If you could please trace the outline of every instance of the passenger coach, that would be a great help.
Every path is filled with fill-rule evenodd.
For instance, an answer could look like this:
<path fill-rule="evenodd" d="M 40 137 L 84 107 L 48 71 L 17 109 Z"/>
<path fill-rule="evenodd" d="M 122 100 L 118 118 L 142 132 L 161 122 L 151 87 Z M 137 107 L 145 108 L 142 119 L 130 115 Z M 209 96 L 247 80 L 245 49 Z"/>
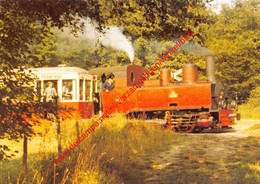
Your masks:
<path fill-rule="evenodd" d="M 76 67 L 68 67 L 62 66 L 59 67 L 34 68 L 30 69 L 37 77 L 37 82 L 36 87 L 38 96 L 42 96 L 41 97 L 43 101 L 43 96 L 44 92 L 47 87 L 47 82 L 52 82 L 55 89 L 56 89 L 58 96 L 58 103 L 62 106 L 68 108 L 72 108 L 76 110 L 80 114 L 82 118 L 90 118 L 94 114 L 98 114 L 99 108 L 98 102 L 97 83 L 97 75 L 92 75 L 86 70 Z"/>

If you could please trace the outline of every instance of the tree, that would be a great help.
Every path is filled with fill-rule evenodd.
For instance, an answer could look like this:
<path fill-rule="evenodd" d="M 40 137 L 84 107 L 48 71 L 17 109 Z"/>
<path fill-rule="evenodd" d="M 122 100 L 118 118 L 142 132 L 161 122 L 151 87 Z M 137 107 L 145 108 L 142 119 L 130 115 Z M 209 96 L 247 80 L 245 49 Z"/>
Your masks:
<path fill-rule="evenodd" d="M 98 1 L 100 5 L 100 16 L 107 20 L 107 24 L 112 25 L 120 26 L 124 28 L 124 34 L 131 37 L 135 48 L 136 57 L 134 62 L 148 68 L 167 50 L 173 45 L 164 48 L 164 50 L 160 48 L 160 44 L 150 45 L 149 43 L 156 43 L 172 40 L 172 38 L 178 38 L 189 30 L 193 30 L 196 35 L 193 40 L 202 44 L 206 38 L 204 34 L 201 33 L 202 30 L 206 30 L 209 24 L 213 22 L 214 20 L 209 11 L 206 9 L 204 1 L 184 1 L 180 0 L 172 2 L 167 0 L 156 2 L 158 1 L 121 1 Z M 123 52 L 114 51 L 110 48 L 103 47 L 102 45 L 97 46 L 93 46 L 92 41 L 89 40 L 77 38 L 71 38 L 74 36 L 66 36 L 58 31 L 54 31 L 55 37 L 51 40 L 56 40 L 54 48 L 37 49 L 41 51 L 40 55 L 46 55 L 46 52 L 42 52 L 47 49 L 53 53 L 56 48 L 56 56 L 51 55 L 51 58 L 47 58 L 44 60 L 51 60 L 54 58 L 69 65 L 80 66 L 87 69 L 91 67 L 105 66 L 113 66 L 124 63 L 129 64 L 128 60 Z M 54 64 L 58 62 L 50 62 Z"/>
<path fill-rule="evenodd" d="M 237 1 L 234 8 L 224 7 L 217 19 L 216 23 L 210 27 L 207 34 L 208 38 L 206 45 L 215 52 L 216 56 L 217 75 L 228 88 L 230 95 L 235 97 L 236 92 L 241 100 L 245 100 L 249 96 L 250 92 L 255 86 L 259 85 L 260 77 L 259 49 L 260 41 L 259 37 L 260 37 L 260 14 L 258 7 L 260 2 L 253 0 L 248 1 Z"/>
<path fill-rule="evenodd" d="M 0 90 L 0 139 L 8 138 L 16 140 L 21 137 L 25 136 L 26 137 L 33 135 L 31 121 L 38 122 L 37 118 L 35 119 L 34 115 L 39 115 L 42 111 L 42 107 L 35 97 L 34 88 L 32 84 L 34 80 L 30 73 L 24 71 L 24 66 L 40 66 L 43 59 L 38 57 L 37 52 L 31 52 L 30 45 L 39 44 L 45 44 L 50 33 L 50 28 L 55 26 L 61 29 L 61 28 L 66 26 L 71 28 L 71 31 L 74 33 L 82 27 L 77 21 L 76 15 L 79 16 L 88 16 L 94 20 L 98 21 L 100 25 L 105 22 L 103 20 L 99 15 L 99 6 L 98 2 L 87 2 L 78 0 L 76 4 L 74 1 L 18 0 L 2 0 L 0 3 L 0 31 L 0 58 L 1 62 L 0 69 L 1 69 L 0 76 L 1 83 Z M 4 159 L 9 156 L 5 152 L 10 149 L 6 145 L 1 145 L 0 160 Z"/>
<path fill-rule="evenodd" d="M 142 1 L 134 0 L 125 1 L 121 0 L 115 1 L 107 1 L 103 0 L 101 8 L 103 17 L 107 17 L 109 24 L 121 26 L 124 28 L 124 34 L 133 38 L 134 45 L 138 45 L 137 59 L 137 63 L 139 63 L 143 66 L 148 67 L 152 64 L 151 57 L 146 55 L 151 49 L 150 45 L 146 43 L 155 40 L 159 42 L 164 41 L 169 41 L 175 38 L 179 38 L 181 35 L 185 34 L 191 29 L 195 34 L 193 41 L 204 44 L 206 38 L 203 33 L 214 20 L 206 6 L 206 2 L 199 0 L 186 1 L 184 0 L 175 0 L 177 1 L 167 0 L 158 1 L 154 0 L 146 0 Z M 155 58 L 160 58 L 165 50 L 162 50 Z M 151 47 L 157 50 L 160 48 Z M 154 50 L 153 52 L 158 52 Z"/>

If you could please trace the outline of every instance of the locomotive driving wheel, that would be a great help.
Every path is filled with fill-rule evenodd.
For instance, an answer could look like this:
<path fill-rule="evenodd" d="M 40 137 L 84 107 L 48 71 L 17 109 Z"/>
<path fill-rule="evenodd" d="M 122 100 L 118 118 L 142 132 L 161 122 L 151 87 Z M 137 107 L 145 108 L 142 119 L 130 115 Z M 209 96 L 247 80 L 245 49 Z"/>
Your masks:
<path fill-rule="evenodd" d="M 196 121 L 197 115 L 193 114 L 176 115 L 172 115 L 168 112 L 167 112 L 165 117 L 166 121 L 167 121 L 166 126 L 168 125 L 172 131 L 173 130 L 174 132 L 189 133 L 194 132 L 194 131 L 196 127 Z"/>
<path fill-rule="evenodd" d="M 197 127 L 192 131 L 195 133 L 199 133 L 204 130 L 202 129 L 204 128 Z"/>
<path fill-rule="evenodd" d="M 177 126 L 176 127 L 177 132 L 186 133 L 190 133 L 194 131 L 195 129 L 195 123 L 188 123 L 178 122 Z"/>

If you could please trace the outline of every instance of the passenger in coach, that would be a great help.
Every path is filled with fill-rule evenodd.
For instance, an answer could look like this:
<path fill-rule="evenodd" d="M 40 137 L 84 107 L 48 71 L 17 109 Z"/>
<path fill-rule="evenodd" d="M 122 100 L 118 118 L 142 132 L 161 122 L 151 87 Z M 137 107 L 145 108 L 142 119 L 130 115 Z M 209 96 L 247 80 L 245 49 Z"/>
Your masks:
<path fill-rule="evenodd" d="M 106 75 L 104 74 L 102 74 L 100 84 L 101 89 L 100 92 L 104 91 L 103 90 L 103 86 L 105 83 L 107 79 L 106 80 Z"/>
<path fill-rule="evenodd" d="M 67 82 L 64 82 L 63 84 L 62 93 L 63 91 L 62 95 L 64 100 L 72 100 L 72 90 L 71 92 L 68 86 Z"/>
<path fill-rule="evenodd" d="M 102 85 L 102 90 L 108 92 L 108 91 L 112 91 L 115 86 L 114 87 L 113 78 L 111 75 L 106 82 Z"/>
<path fill-rule="evenodd" d="M 48 82 L 47 85 L 48 86 L 45 91 L 44 95 L 46 103 L 47 102 L 55 102 L 55 100 L 57 97 L 57 92 L 55 88 L 54 89 L 53 84 L 52 82 Z"/>
<path fill-rule="evenodd" d="M 54 89 L 53 84 L 52 82 L 48 82 L 47 85 L 48 86 L 45 91 L 44 94 L 44 102 L 46 102 L 45 107 L 44 118 L 47 119 L 51 119 L 49 118 L 48 117 L 48 113 L 52 113 L 56 118 L 57 116 L 57 92 L 55 88 Z"/>

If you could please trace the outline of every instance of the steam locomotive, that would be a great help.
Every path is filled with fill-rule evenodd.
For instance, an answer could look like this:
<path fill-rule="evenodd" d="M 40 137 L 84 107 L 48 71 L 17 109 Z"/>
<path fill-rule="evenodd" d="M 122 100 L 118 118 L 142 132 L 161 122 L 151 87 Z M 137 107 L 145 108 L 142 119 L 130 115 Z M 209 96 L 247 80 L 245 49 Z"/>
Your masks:
<path fill-rule="evenodd" d="M 234 113 L 236 109 L 236 101 L 232 101 L 228 105 L 228 97 L 226 91 L 221 82 L 216 80 L 215 75 L 215 55 L 206 55 L 206 62 L 207 66 L 206 68 L 207 80 L 203 81 L 198 81 L 198 69 L 196 65 L 192 63 L 185 64 L 182 68 L 182 79 L 176 75 L 181 72 L 181 70 L 174 74 L 171 73 L 170 69 L 160 69 L 160 78 L 152 80 L 145 80 L 143 84 L 139 86 L 133 94 L 122 103 L 119 106 L 116 110 L 116 112 L 125 114 L 131 118 L 154 119 L 165 119 L 166 122 L 164 126 L 166 128 L 181 132 L 198 132 L 204 129 L 211 128 L 227 128 L 235 124 L 235 118 L 240 119 L 240 114 Z M 103 73 L 113 73 L 115 77 L 115 88 L 111 91 L 105 91 L 101 92 L 102 100 L 102 110 L 108 109 L 111 104 L 115 101 L 134 85 L 147 70 L 141 66 L 133 65 L 129 65 L 127 66 L 123 66 L 107 68 L 99 68 L 90 70 L 89 73 L 95 75 Z"/>

